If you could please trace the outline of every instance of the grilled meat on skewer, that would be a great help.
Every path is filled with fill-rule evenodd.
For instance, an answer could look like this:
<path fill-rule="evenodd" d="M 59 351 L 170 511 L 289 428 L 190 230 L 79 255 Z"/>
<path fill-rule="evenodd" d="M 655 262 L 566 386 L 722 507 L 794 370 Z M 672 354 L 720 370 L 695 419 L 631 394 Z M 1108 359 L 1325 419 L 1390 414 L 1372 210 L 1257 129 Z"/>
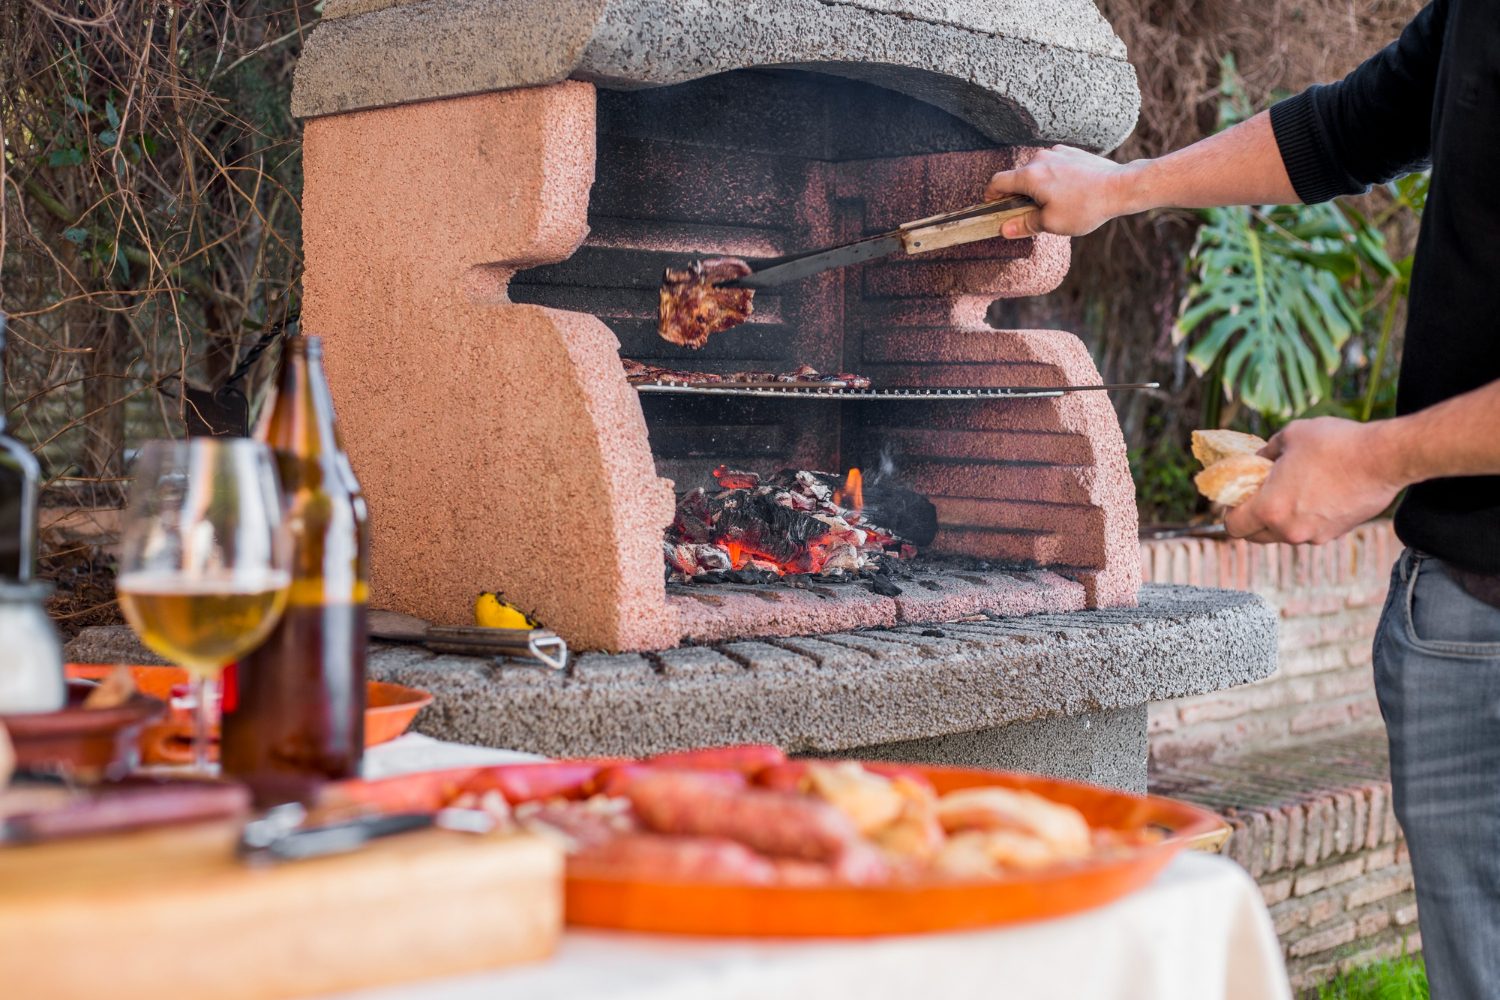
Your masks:
<path fill-rule="evenodd" d="M 726 330 L 745 322 L 752 313 L 753 289 L 723 288 L 720 284 L 748 275 L 752 269 L 742 260 L 726 256 L 693 261 L 686 269 L 666 268 L 660 291 L 659 318 L 659 334 L 665 341 L 695 349 L 703 348 L 712 334 Z"/>

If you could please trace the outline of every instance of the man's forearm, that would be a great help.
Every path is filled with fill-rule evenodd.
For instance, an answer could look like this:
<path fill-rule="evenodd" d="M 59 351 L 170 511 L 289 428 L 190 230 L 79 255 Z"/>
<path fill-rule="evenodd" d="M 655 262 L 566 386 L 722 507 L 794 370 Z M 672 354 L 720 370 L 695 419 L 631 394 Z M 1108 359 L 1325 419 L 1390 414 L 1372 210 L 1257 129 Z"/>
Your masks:
<path fill-rule="evenodd" d="M 1238 125 L 1159 158 L 1134 161 L 1120 185 L 1123 214 L 1165 207 L 1199 208 L 1244 204 L 1293 204 L 1299 201 L 1286 169 L 1272 129 L 1269 113 L 1263 111 Z"/>
<path fill-rule="evenodd" d="M 1500 475 L 1500 380 L 1412 414 L 1375 425 L 1383 451 L 1377 459 L 1388 466 L 1393 480 L 1404 486 L 1430 479 L 1461 476 Z"/>
<path fill-rule="evenodd" d="M 1038 151 L 1027 164 L 992 175 L 983 196 L 990 201 L 1012 194 L 1030 195 L 1041 207 L 1040 211 L 1006 221 L 1002 235 L 1015 239 L 1043 232 L 1073 236 L 1087 234 L 1109 219 L 1154 208 L 1169 207 L 1198 208 L 1239 204 L 1292 204 L 1299 200 L 1289 178 L 1267 112 L 1263 112 L 1244 122 L 1166 156 L 1120 164 L 1081 150 L 1063 146 Z"/>

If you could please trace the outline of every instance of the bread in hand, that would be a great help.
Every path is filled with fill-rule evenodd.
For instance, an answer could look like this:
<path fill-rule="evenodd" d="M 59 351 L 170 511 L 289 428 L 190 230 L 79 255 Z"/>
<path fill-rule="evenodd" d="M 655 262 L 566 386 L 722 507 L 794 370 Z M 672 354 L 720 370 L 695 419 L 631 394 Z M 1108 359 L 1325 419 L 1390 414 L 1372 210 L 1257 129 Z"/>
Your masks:
<path fill-rule="evenodd" d="M 1254 455 L 1268 444 L 1265 440 L 1256 435 L 1217 428 L 1217 430 L 1196 430 L 1192 432 L 1191 441 L 1192 453 L 1205 468 L 1233 455 Z"/>
<path fill-rule="evenodd" d="M 1194 476 L 1194 481 L 1199 491 L 1213 502 L 1230 507 L 1238 506 L 1247 500 L 1258 490 L 1273 467 L 1272 460 L 1253 454 L 1234 454 L 1216 461 Z"/>

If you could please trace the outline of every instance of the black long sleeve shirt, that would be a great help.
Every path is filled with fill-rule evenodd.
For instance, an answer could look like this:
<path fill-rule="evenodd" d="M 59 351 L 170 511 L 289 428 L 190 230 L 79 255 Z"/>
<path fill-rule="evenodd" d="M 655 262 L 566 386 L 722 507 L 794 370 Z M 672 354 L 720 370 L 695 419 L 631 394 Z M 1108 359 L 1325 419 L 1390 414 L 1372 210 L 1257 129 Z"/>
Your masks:
<path fill-rule="evenodd" d="M 1413 269 L 1397 404 L 1398 413 L 1410 413 L 1500 379 L 1500 3 L 1495 0 L 1434 0 L 1415 17 L 1399 38 L 1339 82 L 1313 88 L 1272 106 L 1271 120 L 1278 146 L 1298 197 L 1308 204 L 1354 193 L 1431 164 L 1432 176 Z M 1432 480 L 1411 487 L 1396 513 L 1396 532 L 1404 543 L 1474 572 L 1500 573 L 1500 475 Z"/>

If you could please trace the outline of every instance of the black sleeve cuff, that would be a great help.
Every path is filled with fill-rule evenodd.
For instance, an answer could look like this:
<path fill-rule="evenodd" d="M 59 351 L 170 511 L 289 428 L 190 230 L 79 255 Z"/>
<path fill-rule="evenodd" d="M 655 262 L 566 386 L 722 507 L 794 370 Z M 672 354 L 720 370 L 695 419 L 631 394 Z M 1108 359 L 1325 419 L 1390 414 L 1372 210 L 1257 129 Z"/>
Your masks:
<path fill-rule="evenodd" d="M 1331 144 L 1319 118 L 1315 97 L 1321 87 L 1314 87 L 1276 103 L 1270 108 L 1270 120 L 1281 157 L 1296 193 L 1304 204 L 1324 202 L 1340 195 L 1360 193 L 1368 189 L 1354 179 L 1340 166 L 1331 149 Z"/>

